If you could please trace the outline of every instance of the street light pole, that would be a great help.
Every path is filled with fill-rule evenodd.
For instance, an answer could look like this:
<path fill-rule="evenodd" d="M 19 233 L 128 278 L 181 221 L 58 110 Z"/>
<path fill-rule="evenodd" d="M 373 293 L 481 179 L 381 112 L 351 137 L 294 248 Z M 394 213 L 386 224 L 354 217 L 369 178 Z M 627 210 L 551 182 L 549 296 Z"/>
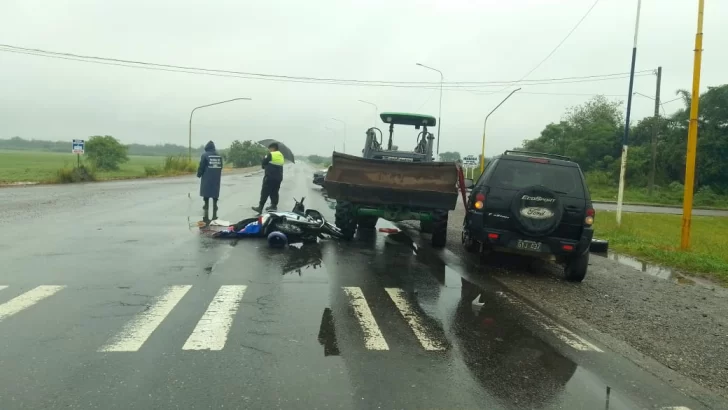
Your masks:
<path fill-rule="evenodd" d="M 377 105 L 373 103 L 363 100 L 357 100 L 360 102 L 371 105 L 372 106 L 375 108 L 374 125 L 375 127 L 377 123 L 377 116 L 379 111 Z"/>
<path fill-rule="evenodd" d="M 484 122 L 482 138 L 481 158 L 480 161 L 480 168 L 481 174 L 484 170 L 485 162 L 485 144 L 486 132 L 485 134 L 486 128 L 487 120 L 491 114 L 492 114 L 507 100 L 516 92 L 522 88 L 518 88 L 514 90 L 499 103 L 485 118 Z"/>
<path fill-rule="evenodd" d="M 343 152 L 346 153 L 346 148 L 347 130 L 347 126 L 346 122 L 336 118 L 330 118 L 343 124 L 344 126 L 344 135 L 343 148 Z"/>
<path fill-rule="evenodd" d="M 420 63 L 416 63 L 416 65 L 435 71 L 439 73 L 441 78 L 440 85 L 440 92 L 439 105 L 438 118 L 437 123 L 438 121 L 437 140 L 437 145 L 436 152 L 439 156 L 439 143 L 440 139 L 441 119 L 441 112 L 442 104 L 443 90 L 444 74 L 439 70 L 432 67 L 427 66 Z"/>
<path fill-rule="evenodd" d="M 333 129 L 327 126 L 325 126 L 325 129 L 332 132 L 335 141 L 336 134 L 336 131 Z M 335 149 L 336 144 L 334 142 L 333 148 L 333 152 L 335 152 L 336 148 Z"/>
<path fill-rule="evenodd" d="M 210 104 L 200 106 L 196 107 L 191 111 L 189 121 L 189 130 L 188 139 L 189 137 L 188 146 L 188 157 L 191 162 L 191 157 L 192 125 L 192 120 L 194 112 L 198 109 L 226 103 L 236 101 L 245 100 L 249 101 L 253 99 L 245 97 L 242 98 L 237 98 L 218 102 Z"/>

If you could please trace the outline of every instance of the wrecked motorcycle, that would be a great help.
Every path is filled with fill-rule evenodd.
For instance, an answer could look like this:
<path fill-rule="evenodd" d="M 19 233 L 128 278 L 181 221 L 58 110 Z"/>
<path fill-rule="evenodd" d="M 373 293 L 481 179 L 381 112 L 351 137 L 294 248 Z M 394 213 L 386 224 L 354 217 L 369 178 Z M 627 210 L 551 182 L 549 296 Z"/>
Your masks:
<path fill-rule="evenodd" d="M 222 238 L 265 237 L 271 247 L 284 247 L 290 243 L 307 243 L 316 242 L 318 238 L 332 237 L 337 238 L 343 237 L 341 231 L 334 225 L 328 222 L 320 212 L 312 209 L 306 209 L 304 205 L 305 196 L 299 201 L 294 198 L 295 204 L 291 212 L 270 211 L 252 218 L 244 219 L 224 230 L 215 233 L 213 237 Z"/>

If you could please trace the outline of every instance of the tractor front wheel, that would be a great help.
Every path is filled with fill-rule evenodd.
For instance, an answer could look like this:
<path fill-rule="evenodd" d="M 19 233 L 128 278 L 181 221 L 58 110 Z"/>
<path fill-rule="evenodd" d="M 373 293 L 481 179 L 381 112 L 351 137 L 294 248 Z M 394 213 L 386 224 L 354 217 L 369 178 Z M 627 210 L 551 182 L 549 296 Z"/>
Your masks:
<path fill-rule="evenodd" d="M 357 228 L 357 222 L 355 214 L 355 209 L 352 203 L 345 201 L 337 201 L 335 212 L 335 226 L 341 230 L 344 239 L 349 240 L 353 238 Z"/>

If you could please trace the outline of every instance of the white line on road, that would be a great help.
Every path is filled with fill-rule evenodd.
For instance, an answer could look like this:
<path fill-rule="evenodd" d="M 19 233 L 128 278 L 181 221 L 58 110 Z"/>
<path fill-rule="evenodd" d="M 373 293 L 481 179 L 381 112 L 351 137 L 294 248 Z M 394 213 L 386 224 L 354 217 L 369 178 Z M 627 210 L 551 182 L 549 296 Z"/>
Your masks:
<path fill-rule="evenodd" d="M 515 298 L 513 298 L 498 290 L 496 294 L 508 302 L 520 308 L 525 314 L 533 319 L 547 330 L 551 332 L 559 339 L 576 350 L 587 351 L 603 352 L 602 350 L 564 327 L 558 324 L 543 314 L 532 307 Z"/>
<path fill-rule="evenodd" d="M 692 410 L 688 407 L 682 406 L 671 406 L 667 407 L 663 407 L 659 410 Z"/>
<path fill-rule="evenodd" d="M 426 327 L 408 299 L 407 299 L 404 291 L 397 288 L 384 288 L 404 318 L 408 323 L 422 346 L 425 350 L 432 351 L 441 351 L 446 349 L 444 344 L 436 340 L 428 334 Z"/>
<path fill-rule="evenodd" d="M 21 311 L 56 293 L 66 286 L 39 286 L 14 298 L 5 303 L 0 305 L 0 321 Z M 0 287 L 1 289 L 6 287 Z"/>
<path fill-rule="evenodd" d="M 186 285 L 182 286 L 172 286 L 166 289 L 165 291 L 149 309 L 139 314 L 136 318 L 129 322 L 115 338 L 99 350 L 102 352 L 131 352 L 138 351 L 154 331 L 189 290 L 192 285 Z"/>
<path fill-rule="evenodd" d="M 224 347 L 233 322 L 234 317 L 239 307 L 247 286 L 243 285 L 227 285 L 221 286 L 214 299 L 210 304 L 183 347 L 183 350 L 222 350 Z"/>
<path fill-rule="evenodd" d="M 0 290 L 2 290 L 8 287 L 9 286 L 0 285 Z"/>
<path fill-rule="evenodd" d="M 349 302 L 361 327 L 364 334 L 366 348 L 370 350 L 389 350 L 389 347 L 381 332 L 361 290 L 359 287 L 344 287 L 343 290 L 350 298 Z"/>

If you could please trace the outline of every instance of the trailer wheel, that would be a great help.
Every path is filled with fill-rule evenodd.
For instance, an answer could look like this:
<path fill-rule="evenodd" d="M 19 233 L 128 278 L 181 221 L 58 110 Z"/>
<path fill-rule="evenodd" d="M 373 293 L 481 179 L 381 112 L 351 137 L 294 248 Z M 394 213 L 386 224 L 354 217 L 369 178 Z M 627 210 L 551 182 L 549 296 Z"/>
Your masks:
<path fill-rule="evenodd" d="M 446 244 L 447 238 L 448 210 L 438 210 L 433 212 L 432 231 L 432 247 L 444 247 Z"/>
<path fill-rule="evenodd" d="M 361 229 L 371 230 L 375 228 L 378 220 L 378 217 L 374 216 L 360 216 L 358 222 L 358 228 Z"/>
<path fill-rule="evenodd" d="M 357 223 L 354 211 L 354 206 L 350 202 L 342 201 L 341 202 L 337 201 L 335 213 L 335 226 L 341 230 L 343 238 L 348 240 L 352 239 L 356 231 Z"/>

